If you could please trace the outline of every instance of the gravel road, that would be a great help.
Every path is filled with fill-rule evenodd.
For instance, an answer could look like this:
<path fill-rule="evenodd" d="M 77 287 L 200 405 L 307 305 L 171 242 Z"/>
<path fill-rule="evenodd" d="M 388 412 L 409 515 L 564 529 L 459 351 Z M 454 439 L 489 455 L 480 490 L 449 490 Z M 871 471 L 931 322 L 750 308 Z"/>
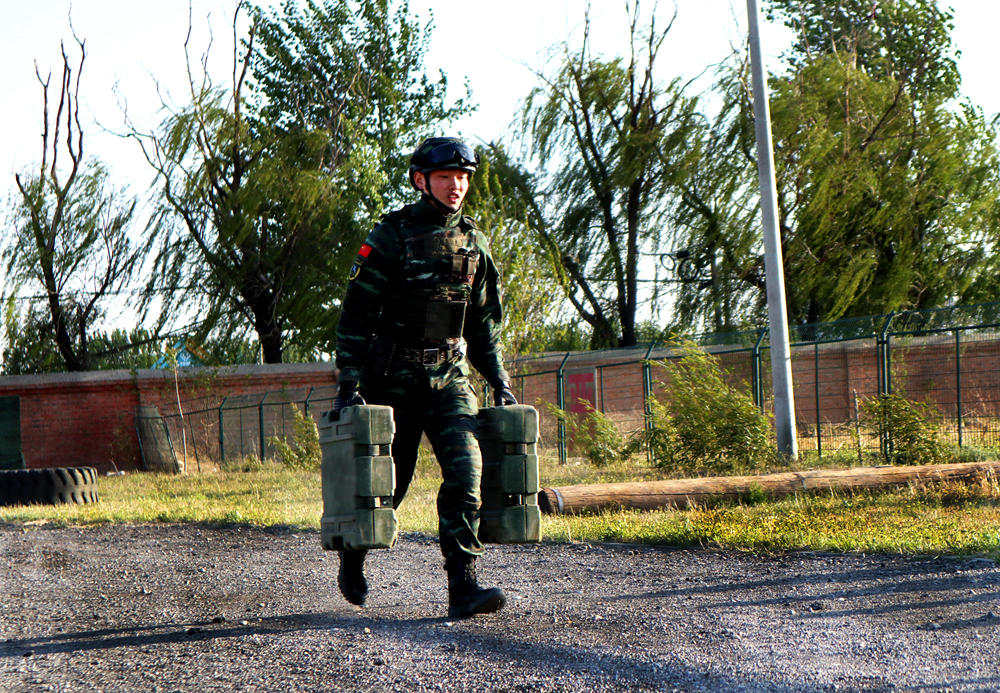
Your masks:
<path fill-rule="evenodd" d="M 712 550 L 682 550 L 581 543 L 489 548 L 480 570 L 482 581 L 504 587 L 510 602 L 501 614 L 462 621 L 448 619 L 441 560 L 434 538 L 406 534 L 394 550 L 374 552 L 368 563 L 373 589 L 367 609 L 359 610 L 345 603 L 335 588 L 336 556 L 321 551 L 318 534 L 236 527 L 216 528 L 170 525 L 55 528 L 0 524 L 0 691 L 149 691 L 194 693 L 208 691 L 574 691 L 1000 691 L 1000 571 L 992 561 L 801 553 L 764 557 Z"/>

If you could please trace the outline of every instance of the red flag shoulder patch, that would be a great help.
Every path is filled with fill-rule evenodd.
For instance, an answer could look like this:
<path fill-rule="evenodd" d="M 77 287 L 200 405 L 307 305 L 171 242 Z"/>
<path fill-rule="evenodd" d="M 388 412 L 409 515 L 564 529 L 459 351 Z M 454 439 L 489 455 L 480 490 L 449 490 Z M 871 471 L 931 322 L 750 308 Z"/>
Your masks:
<path fill-rule="evenodd" d="M 368 257 L 372 249 L 373 248 L 366 243 L 360 247 L 359 251 L 359 255 L 364 258 Z"/>

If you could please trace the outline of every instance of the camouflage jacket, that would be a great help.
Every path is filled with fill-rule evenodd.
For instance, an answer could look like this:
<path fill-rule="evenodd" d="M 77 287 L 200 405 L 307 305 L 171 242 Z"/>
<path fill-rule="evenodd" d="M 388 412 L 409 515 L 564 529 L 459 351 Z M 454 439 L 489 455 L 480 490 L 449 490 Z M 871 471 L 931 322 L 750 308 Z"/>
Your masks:
<path fill-rule="evenodd" d="M 399 347 L 421 348 L 437 342 L 459 347 L 464 337 L 468 359 L 490 384 L 510 379 L 503 367 L 499 337 L 501 314 L 499 278 L 485 238 L 471 219 L 458 212 L 446 217 L 424 200 L 384 216 L 361 247 L 350 275 L 337 332 L 337 362 L 341 379 L 365 383 L 364 372 L 374 336 L 391 340 Z M 468 374 L 463 355 L 454 364 Z"/>

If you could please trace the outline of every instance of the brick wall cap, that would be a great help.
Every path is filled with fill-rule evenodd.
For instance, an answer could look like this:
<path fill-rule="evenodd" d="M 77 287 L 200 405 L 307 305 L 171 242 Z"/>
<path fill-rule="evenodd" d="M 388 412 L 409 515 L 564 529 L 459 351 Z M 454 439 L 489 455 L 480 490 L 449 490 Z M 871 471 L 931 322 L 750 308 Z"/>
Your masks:
<path fill-rule="evenodd" d="M 185 367 L 177 369 L 180 377 L 195 377 L 205 374 L 212 376 L 230 377 L 251 376 L 307 375 L 312 373 L 321 374 L 334 374 L 338 371 L 332 362 L 314 362 L 310 363 L 272 364 L 261 364 L 213 367 Z M 173 371 L 169 369 L 141 369 L 136 371 L 136 379 L 141 380 L 173 379 Z"/>
<path fill-rule="evenodd" d="M 0 390 L 11 390 L 22 388 L 50 387 L 60 385 L 72 385 L 77 384 L 89 386 L 107 384 L 122 384 L 129 383 L 132 379 L 132 373 L 127 370 L 107 370 L 103 371 L 93 371 L 28 375 L 0 376 Z"/>
<path fill-rule="evenodd" d="M 113 370 L 7 376 L 0 376 L 0 392 L 12 392 L 58 386 L 78 386 L 88 388 L 129 385 L 135 380 L 142 381 L 166 380 L 173 378 L 173 371 L 168 369 L 140 369 L 136 371 L 124 370 Z M 333 363 L 325 362 L 277 364 L 264 364 L 216 367 L 188 367 L 179 369 L 179 376 L 183 378 L 196 377 L 203 374 L 227 377 L 253 376 L 268 375 L 272 376 L 291 375 L 326 374 L 335 375 L 337 371 Z"/>

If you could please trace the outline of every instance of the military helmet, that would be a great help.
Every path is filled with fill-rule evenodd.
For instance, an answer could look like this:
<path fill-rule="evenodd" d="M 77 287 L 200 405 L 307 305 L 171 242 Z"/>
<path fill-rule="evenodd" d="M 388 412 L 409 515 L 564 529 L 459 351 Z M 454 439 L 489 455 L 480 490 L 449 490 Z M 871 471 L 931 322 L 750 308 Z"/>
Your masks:
<path fill-rule="evenodd" d="M 480 162 L 480 158 L 473 148 L 458 138 L 448 137 L 435 137 L 427 139 L 417 147 L 410 159 L 409 174 L 411 185 L 417 189 L 414 177 L 415 172 L 426 173 L 430 171 L 441 170 L 463 170 L 471 174 L 475 172 Z"/>

